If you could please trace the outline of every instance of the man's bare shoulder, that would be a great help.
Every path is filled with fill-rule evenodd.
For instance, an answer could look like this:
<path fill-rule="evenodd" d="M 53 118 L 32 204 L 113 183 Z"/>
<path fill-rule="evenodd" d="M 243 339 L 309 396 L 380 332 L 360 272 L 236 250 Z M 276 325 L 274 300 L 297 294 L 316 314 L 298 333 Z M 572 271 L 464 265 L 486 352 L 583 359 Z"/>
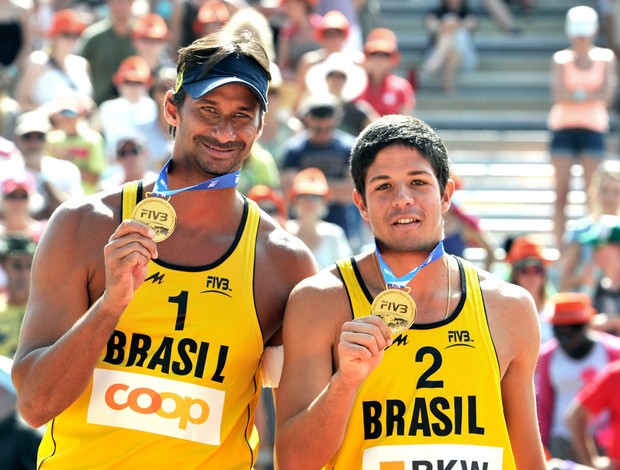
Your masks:
<path fill-rule="evenodd" d="M 498 276 L 492 273 L 480 269 L 477 270 L 484 299 L 488 306 L 496 306 L 500 307 L 504 310 L 511 308 L 533 307 L 533 299 L 527 290 L 517 285 L 508 282 L 502 279 Z"/>
<path fill-rule="evenodd" d="M 340 312 L 346 309 L 347 315 L 347 319 L 350 319 L 350 305 L 344 284 L 339 274 L 338 268 L 335 267 L 331 269 L 323 269 L 316 274 L 305 279 L 298 283 L 291 293 L 290 303 L 295 307 L 303 310 L 310 309 L 325 312 L 331 315 L 329 312 L 336 311 Z M 324 306 L 318 309 L 317 306 Z"/>
<path fill-rule="evenodd" d="M 120 211 L 121 201 L 121 194 L 120 189 L 110 192 L 104 192 L 77 198 L 70 199 L 62 204 L 54 213 L 50 222 L 56 230 L 67 229 L 64 224 L 69 224 L 72 229 L 77 230 L 81 233 L 97 232 L 101 230 L 105 227 L 115 227 L 119 225 L 121 221 L 121 215 Z"/>

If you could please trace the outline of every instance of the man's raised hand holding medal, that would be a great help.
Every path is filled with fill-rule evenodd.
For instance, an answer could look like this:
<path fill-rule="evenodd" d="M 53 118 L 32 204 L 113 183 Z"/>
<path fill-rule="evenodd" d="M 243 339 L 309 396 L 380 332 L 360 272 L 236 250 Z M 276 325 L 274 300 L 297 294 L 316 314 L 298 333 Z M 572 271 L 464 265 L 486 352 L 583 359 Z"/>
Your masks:
<path fill-rule="evenodd" d="M 35 428 L 51 421 L 39 451 L 39 465 L 49 469 L 96 468 L 254 468 L 259 445 L 254 421 L 261 385 L 277 386 L 281 361 L 281 326 L 287 299 L 297 283 L 317 271 L 310 250 L 236 190 L 239 172 L 263 128 L 270 77 L 268 56 L 254 35 L 248 32 L 232 34 L 221 31 L 201 38 L 179 50 L 176 88 L 167 92 L 162 107 L 174 140 L 171 158 L 154 181 L 139 182 L 65 203 L 52 215 L 33 262 L 31 294 L 12 371 L 21 415 Z M 277 366 L 264 370 L 266 363 Z"/>

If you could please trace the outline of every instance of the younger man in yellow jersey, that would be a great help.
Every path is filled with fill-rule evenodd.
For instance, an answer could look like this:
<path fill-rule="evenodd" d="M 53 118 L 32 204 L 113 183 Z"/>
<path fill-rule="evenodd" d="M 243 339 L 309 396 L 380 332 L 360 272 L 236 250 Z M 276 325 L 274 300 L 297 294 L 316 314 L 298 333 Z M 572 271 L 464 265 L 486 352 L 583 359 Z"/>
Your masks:
<path fill-rule="evenodd" d="M 459 469 L 478 470 L 543 470 L 545 463 L 536 420 L 533 378 L 540 338 L 537 314 L 531 296 L 522 288 L 507 283 L 443 251 L 443 215 L 449 210 L 455 184 L 449 177 L 447 150 L 441 140 L 428 125 L 410 116 L 387 115 L 372 123 L 360 134 L 353 149 L 350 164 L 355 187 L 353 198 L 364 219 L 371 225 L 376 241 L 376 250 L 360 254 L 299 283 L 290 297 L 283 327 L 285 358 L 277 399 L 276 455 L 281 468 L 415 470 Z M 395 334 L 377 314 L 413 312 L 412 299 L 418 307 L 413 325 Z M 395 290 L 387 297 L 382 293 L 388 287 Z"/>
<path fill-rule="evenodd" d="M 259 449 L 254 417 L 261 385 L 261 366 L 281 340 L 280 329 L 288 295 L 296 283 L 317 271 L 310 251 L 236 190 L 238 172 L 263 128 L 269 75 L 267 54 L 250 33 L 229 36 L 222 33 L 205 37 L 180 50 L 177 83 L 165 96 L 164 111 L 175 138 L 172 156 L 156 180 L 70 201 L 55 212 L 35 254 L 31 295 L 12 372 L 21 413 L 31 426 L 49 425 L 39 451 L 39 469 L 143 469 L 147 468 L 210 469 L 248 469 L 254 467 Z"/>

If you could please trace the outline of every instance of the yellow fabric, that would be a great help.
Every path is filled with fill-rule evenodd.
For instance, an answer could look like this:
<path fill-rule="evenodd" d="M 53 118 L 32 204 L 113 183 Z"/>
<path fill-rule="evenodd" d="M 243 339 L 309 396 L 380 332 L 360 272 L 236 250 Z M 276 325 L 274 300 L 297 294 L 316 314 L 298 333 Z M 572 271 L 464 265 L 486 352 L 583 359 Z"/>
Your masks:
<path fill-rule="evenodd" d="M 150 261 L 147 278 L 124 313 L 97 365 L 91 383 L 79 399 L 49 424 L 39 451 L 40 469 L 198 469 L 248 469 L 254 466 L 258 451 L 258 435 L 253 424 L 260 390 L 263 341 L 255 308 L 253 280 L 256 240 L 260 215 L 256 205 L 248 199 L 237 239 L 229 252 L 213 265 L 195 268 L 169 265 L 157 260 Z M 199 250 L 209 248 L 189 245 L 187 249 Z"/>
<path fill-rule="evenodd" d="M 406 332 L 397 336 L 385 353 L 382 362 L 368 377 L 358 391 L 342 445 L 327 469 L 375 469 L 390 470 L 452 468 L 499 470 L 515 470 L 515 464 L 503 415 L 499 365 L 488 327 L 485 309 L 475 268 L 469 263 L 457 258 L 459 262 L 463 295 L 461 303 L 448 319 L 432 324 L 414 325 Z M 338 263 L 356 318 L 369 314 L 372 300 L 351 259 Z"/>

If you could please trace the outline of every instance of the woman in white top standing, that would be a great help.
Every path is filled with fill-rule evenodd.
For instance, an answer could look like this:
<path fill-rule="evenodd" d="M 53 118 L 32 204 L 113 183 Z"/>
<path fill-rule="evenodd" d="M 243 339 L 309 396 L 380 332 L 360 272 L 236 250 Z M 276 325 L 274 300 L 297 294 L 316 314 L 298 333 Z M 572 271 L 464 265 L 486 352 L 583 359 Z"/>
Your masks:
<path fill-rule="evenodd" d="M 549 151 L 555 172 L 555 205 L 554 226 L 557 248 L 561 250 L 563 237 L 566 226 L 566 208 L 571 176 L 571 169 L 574 164 L 581 164 L 583 171 L 584 188 L 589 188 L 594 173 L 600 162 L 606 158 L 606 137 L 609 130 L 609 115 L 608 108 L 614 96 L 617 84 L 617 72 L 615 55 L 611 49 L 598 47 L 595 44 L 599 25 L 596 10 L 586 6 L 577 6 L 568 10 L 566 17 L 566 34 L 571 42 L 570 46 L 555 53 L 552 60 L 552 94 L 554 102 L 550 111 L 547 124 L 551 134 L 551 139 Z"/>
<path fill-rule="evenodd" d="M 24 111 L 31 110 L 48 103 L 55 99 L 64 97 L 91 98 L 93 90 L 87 62 L 84 58 L 73 53 L 78 39 L 86 25 L 75 11 L 68 9 L 56 11 L 52 18 L 51 26 L 48 32 L 49 40 L 48 50 L 36 50 L 30 53 L 25 62 L 23 73 L 16 86 L 16 98 Z"/>
<path fill-rule="evenodd" d="M 351 247 L 344 231 L 339 225 L 321 220 L 327 214 L 327 202 L 330 192 L 327 180 L 322 171 L 316 168 L 307 168 L 302 170 L 294 177 L 289 197 L 296 218 L 285 221 L 285 229 L 302 240 L 312 252 L 319 268 L 322 269 L 330 265 L 339 259 L 353 255 Z"/>

